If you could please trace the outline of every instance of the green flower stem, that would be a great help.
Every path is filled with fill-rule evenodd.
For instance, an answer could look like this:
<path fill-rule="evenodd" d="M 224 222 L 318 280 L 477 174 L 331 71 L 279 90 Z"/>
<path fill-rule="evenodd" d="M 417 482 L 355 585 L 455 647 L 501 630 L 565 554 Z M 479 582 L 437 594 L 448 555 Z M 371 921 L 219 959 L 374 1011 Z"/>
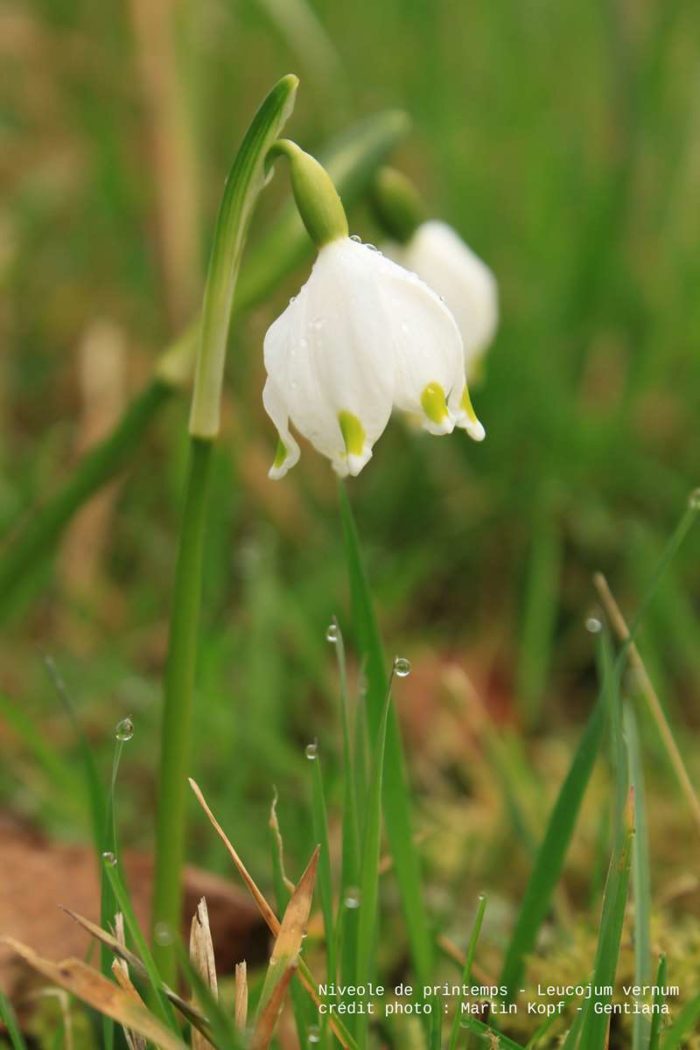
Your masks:
<path fill-rule="evenodd" d="M 184 510 L 175 580 L 165 681 L 158 797 L 157 804 L 156 856 L 153 917 L 154 953 L 162 978 L 169 983 L 173 983 L 175 960 L 172 944 L 159 943 L 158 930 L 169 931 L 173 936 L 178 934 L 182 897 L 181 872 L 183 867 L 185 844 L 186 773 L 189 761 L 193 695 L 201 602 L 202 567 L 205 536 L 207 499 L 213 444 L 210 440 L 192 438 Z"/>
<path fill-rule="evenodd" d="M 155 415 L 174 393 L 176 388 L 156 377 L 131 404 L 109 436 L 88 453 L 63 487 L 32 518 L 26 526 L 17 534 L 0 563 L 0 621 L 12 611 L 14 600 L 23 583 L 54 547 L 66 526 L 84 503 L 118 473 L 140 446 L 141 442 Z"/>

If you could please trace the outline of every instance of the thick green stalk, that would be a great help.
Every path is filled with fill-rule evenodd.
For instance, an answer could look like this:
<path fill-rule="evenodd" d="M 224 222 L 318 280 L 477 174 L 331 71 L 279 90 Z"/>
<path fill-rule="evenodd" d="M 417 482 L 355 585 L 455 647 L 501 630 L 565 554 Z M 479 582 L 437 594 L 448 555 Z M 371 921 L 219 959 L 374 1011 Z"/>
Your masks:
<path fill-rule="evenodd" d="M 175 958 L 172 949 L 172 939 L 179 932 L 182 892 L 180 873 L 184 862 L 186 775 L 189 760 L 193 693 L 196 664 L 201 598 L 202 567 L 205 533 L 207 495 L 213 446 L 211 441 L 191 438 L 189 469 L 175 580 L 165 681 L 160 763 L 153 918 L 154 954 L 164 981 L 173 983 Z"/>
<path fill-rule="evenodd" d="M 226 182 L 216 227 L 204 297 L 190 425 L 190 460 L 178 552 L 165 679 L 157 807 L 156 854 L 152 917 L 154 954 L 164 981 L 173 985 L 177 975 L 176 940 L 179 936 L 183 894 L 182 875 L 185 853 L 186 808 L 185 795 L 190 759 L 190 740 L 198 642 L 208 488 L 213 442 L 218 433 L 225 355 L 238 272 L 253 211 L 266 180 L 265 165 L 269 153 L 293 107 L 298 80 L 292 75 L 281 79 L 263 101 L 242 142 Z"/>
<path fill-rule="evenodd" d="M 0 564 L 0 620 L 12 610 L 14 598 L 21 589 L 21 585 L 43 561 L 50 550 L 54 547 L 66 525 L 88 499 L 118 473 L 140 445 L 145 432 L 158 411 L 174 392 L 174 388 L 156 377 L 132 403 L 108 438 L 89 452 L 64 486 L 41 508 L 35 511 L 30 521 L 17 535 Z"/>

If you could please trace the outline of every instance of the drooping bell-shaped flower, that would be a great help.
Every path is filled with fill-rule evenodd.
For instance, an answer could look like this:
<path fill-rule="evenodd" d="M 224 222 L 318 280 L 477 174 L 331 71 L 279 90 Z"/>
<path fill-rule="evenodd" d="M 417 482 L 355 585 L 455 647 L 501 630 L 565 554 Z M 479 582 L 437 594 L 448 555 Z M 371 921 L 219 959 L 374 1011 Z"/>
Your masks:
<path fill-rule="evenodd" d="M 349 237 L 343 208 L 325 171 L 296 145 L 284 142 L 277 146 L 291 161 L 292 183 L 300 214 L 320 250 L 308 281 L 265 335 L 264 358 L 268 376 L 263 396 L 265 408 L 279 431 L 278 451 L 270 475 L 279 479 L 299 460 L 299 448 L 290 430 L 290 424 L 327 457 L 339 475 L 357 475 L 369 458 L 395 407 L 418 416 L 427 430 L 438 435 L 462 425 L 478 441 L 485 434 L 473 411 L 466 388 L 462 342 L 456 322 L 438 295 L 417 277 L 371 247 Z"/>
<path fill-rule="evenodd" d="M 420 225 L 406 245 L 399 246 L 395 256 L 402 265 L 418 274 L 446 302 L 453 314 L 461 333 L 468 374 L 492 341 L 498 324 L 498 302 L 496 281 L 492 272 L 451 227 L 443 222 L 432 220 Z"/>
<path fill-rule="evenodd" d="M 477 363 L 494 338 L 498 322 L 498 291 L 495 276 L 489 268 L 448 224 L 434 220 L 426 220 L 421 203 L 412 185 L 401 174 L 390 169 L 382 169 L 377 178 L 374 196 L 375 209 L 382 224 L 394 241 L 387 249 L 391 257 L 424 280 L 446 303 L 458 324 L 463 344 L 467 374 L 470 378 Z"/>

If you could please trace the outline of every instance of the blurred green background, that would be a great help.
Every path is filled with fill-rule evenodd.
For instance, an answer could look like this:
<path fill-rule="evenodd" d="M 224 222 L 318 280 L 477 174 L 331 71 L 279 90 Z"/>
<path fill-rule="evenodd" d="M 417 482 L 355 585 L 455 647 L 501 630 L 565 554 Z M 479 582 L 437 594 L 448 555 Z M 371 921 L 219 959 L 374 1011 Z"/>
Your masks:
<path fill-rule="evenodd" d="M 415 673 L 405 687 L 405 723 L 422 807 L 434 797 L 436 769 L 470 791 L 469 754 L 441 752 L 440 711 L 453 669 L 467 670 L 497 721 L 524 731 L 525 747 L 547 747 L 577 730 L 595 692 L 593 643 L 583 624 L 595 608 L 592 572 L 605 570 L 625 610 L 631 613 L 649 581 L 652 566 L 700 479 L 697 425 L 700 408 L 699 6 L 691 1 L 391 2 L 172 0 L 30 1 L 5 5 L 0 16 L 3 64 L 1 253 L 0 524 L 9 537 L 145 380 L 157 355 L 196 310 L 222 183 L 240 138 L 262 96 L 280 75 L 295 70 L 302 81 L 289 133 L 311 151 L 351 120 L 388 107 L 406 110 L 413 128 L 392 160 L 414 178 L 434 214 L 452 223 L 499 277 L 503 321 L 473 399 L 489 435 L 480 447 L 460 435 L 435 441 L 392 421 L 367 470 L 350 487 L 388 650 L 412 658 Z M 280 484 L 265 478 L 276 440 L 261 405 L 263 333 L 305 277 L 305 269 L 234 328 L 225 421 L 217 462 L 209 541 L 194 770 L 244 855 L 267 864 L 267 843 L 261 831 L 274 782 L 283 797 L 282 818 L 299 857 L 306 851 L 304 744 L 315 737 L 335 751 L 335 672 L 324 629 L 335 612 L 347 628 L 347 597 L 335 482 L 327 463 L 305 447 L 300 465 Z M 129 713 L 137 730 L 124 762 L 120 804 L 126 842 L 150 844 L 153 758 L 184 463 L 187 398 L 170 405 L 124 478 L 77 522 L 39 588 L 28 593 L 0 638 L 0 682 L 69 754 L 73 738 L 42 667 L 41 651 L 55 658 L 107 770 L 115 722 Z M 686 731 L 698 731 L 700 534 L 694 534 L 669 572 L 645 622 L 642 650 L 671 715 Z M 13 810 L 72 836 L 81 823 L 7 727 L 0 786 Z M 265 195 L 251 237 L 265 230 L 288 187 L 279 172 Z M 368 241 L 379 239 L 368 212 L 357 210 L 350 226 Z M 208 832 L 199 828 L 198 856 L 224 863 Z"/>

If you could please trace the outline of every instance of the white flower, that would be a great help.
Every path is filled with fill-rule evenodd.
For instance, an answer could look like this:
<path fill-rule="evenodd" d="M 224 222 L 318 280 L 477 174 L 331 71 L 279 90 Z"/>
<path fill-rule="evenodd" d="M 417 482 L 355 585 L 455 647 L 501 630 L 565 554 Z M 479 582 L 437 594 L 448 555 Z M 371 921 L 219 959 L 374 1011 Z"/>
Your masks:
<path fill-rule="evenodd" d="M 393 244 L 388 249 L 397 262 L 418 275 L 446 302 L 459 327 L 463 342 L 467 374 L 471 375 L 474 365 L 493 339 L 498 321 L 498 298 L 496 281 L 492 272 L 448 224 L 437 221 L 430 221 L 420 224 L 407 242 L 401 245 Z"/>
<path fill-rule="evenodd" d="M 485 434 L 473 411 L 466 386 L 462 340 L 454 319 L 437 294 L 418 278 L 367 245 L 343 236 L 322 245 L 307 283 L 266 333 L 263 355 L 268 376 L 263 396 L 264 405 L 278 431 L 280 446 L 269 476 L 279 479 L 299 460 L 299 448 L 290 431 L 290 424 L 328 458 L 339 475 L 357 475 L 372 455 L 372 447 L 387 425 L 393 406 L 418 415 L 427 430 L 436 434 L 449 433 L 455 425 L 464 427 L 477 441 Z"/>

